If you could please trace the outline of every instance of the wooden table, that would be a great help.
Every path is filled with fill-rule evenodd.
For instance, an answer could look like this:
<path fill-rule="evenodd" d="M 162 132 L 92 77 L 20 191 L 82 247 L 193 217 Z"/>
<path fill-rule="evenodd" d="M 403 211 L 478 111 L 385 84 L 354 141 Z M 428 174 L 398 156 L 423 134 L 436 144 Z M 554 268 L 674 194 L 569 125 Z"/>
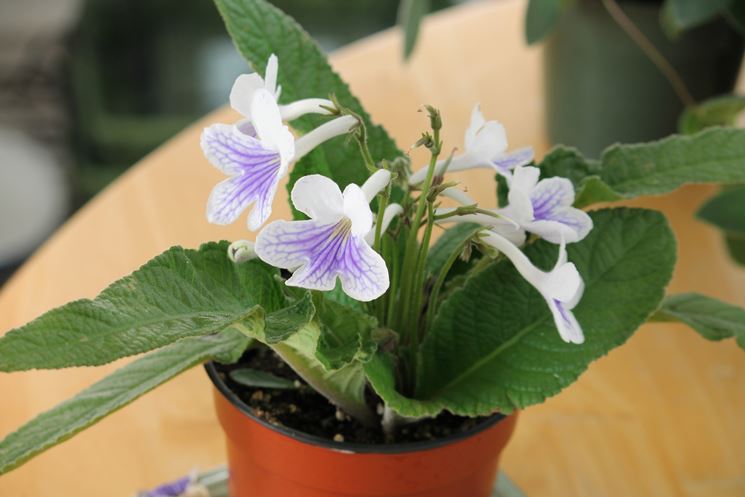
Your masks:
<path fill-rule="evenodd" d="M 562 394 L 524 412 L 515 437 L 504 456 L 504 468 L 531 496 L 648 496 L 745 496 L 745 354 L 732 343 L 710 344 L 680 325 L 650 325 L 641 330 L 627 345 L 595 363 L 580 381 Z M 400 34 L 394 31 L 381 33 L 335 53 L 332 60 L 377 121 L 385 124 L 403 148 L 413 142 L 426 123 L 416 107 L 428 102 L 442 109 L 445 120 L 444 138 L 449 146 L 460 146 L 472 105 L 479 100 L 487 116 L 500 119 L 507 126 L 512 146 L 532 145 L 545 152 L 540 48 L 525 48 L 522 35 L 523 1 L 479 2 L 437 14 L 425 24 L 420 47 L 408 66 L 400 63 Z M 198 134 L 206 123 L 232 120 L 235 116 L 223 109 L 199 122 L 150 155 L 78 213 L 17 273 L 0 294 L 0 330 L 18 326 L 52 307 L 79 297 L 92 297 L 109 283 L 174 244 L 196 247 L 202 240 L 246 238 L 242 222 L 225 229 L 205 223 L 204 210 L 207 195 L 220 176 L 199 153 Z M 0 479 L 0 497 L 81 497 L 124 496 L 197 467 L 205 469 L 224 461 L 224 442 L 212 409 L 209 385 L 205 374 L 197 367 L 74 438 Z M 665 210 L 678 234 L 680 259 L 672 290 L 696 289 L 745 306 L 745 271 L 727 261 L 717 232 L 691 219 L 693 211 L 713 189 L 691 186 L 667 198 L 637 203 Z M 0 375 L 0 433 L 5 434 L 34 415 L 67 398 L 121 364 L 106 367 Z M 488 172 L 461 176 L 476 198 L 491 199 L 493 194 Z M 275 204 L 275 217 L 288 215 L 282 194 Z"/>

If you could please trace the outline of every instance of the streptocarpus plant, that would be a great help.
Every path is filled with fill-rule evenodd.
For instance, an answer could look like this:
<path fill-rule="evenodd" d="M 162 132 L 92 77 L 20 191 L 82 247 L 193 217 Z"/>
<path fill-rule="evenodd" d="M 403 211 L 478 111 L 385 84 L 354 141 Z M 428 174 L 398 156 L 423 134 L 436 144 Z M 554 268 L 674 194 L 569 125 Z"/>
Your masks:
<path fill-rule="evenodd" d="M 173 247 L 92 299 L 74 301 L 0 337 L 0 371 L 101 365 L 123 357 L 147 353 L 62 404 L 32 420 L 0 442 L 0 474 L 9 471 L 40 452 L 64 440 L 188 368 L 208 360 L 235 364 L 249 346 L 269 347 L 318 392 L 362 423 L 395 431 L 397 424 L 449 412 L 463 416 L 482 416 L 537 404 L 575 381 L 591 362 L 622 343 L 649 319 L 685 322 L 711 340 L 734 336 L 745 347 L 745 310 L 696 294 L 664 296 L 676 260 L 675 239 L 662 213 L 621 207 L 582 211 L 594 203 L 670 192 L 686 182 L 731 183 L 745 181 L 745 131 L 717 128 L 646 144 L 610 147 L 599 161 L 587 161 L 571 149 L 557 147 L 536 164 L 530 148 L 509 152 L 504 128 L 474 109 L 461 154 L 448 157 L 439 134 L 444 122 L 436 109 L 428 106 L 429 128 L 416 143 L 429 150 L 429 164 L 413 168 L 381 127 L 376 127 L 303 30 L 264 0 L 216 0 L 237 47 L 260 74 L 238 78 L 230 102 L 245 117 L 241 122 L 211 125 L 202 134 L 202 147 L 209 162 L 227 175 L 208 199 L 207 218 L 223 225 L 247 216 L 249 229 L 259 231 L 254 242 L 210 242 L 196 250 Z M 486 168 L 495 172 L 495 200 L 480 206 L 447 177 L 450 169 Z M 288 173 L 294 220 L 267 222 L 279 180 Z"/>

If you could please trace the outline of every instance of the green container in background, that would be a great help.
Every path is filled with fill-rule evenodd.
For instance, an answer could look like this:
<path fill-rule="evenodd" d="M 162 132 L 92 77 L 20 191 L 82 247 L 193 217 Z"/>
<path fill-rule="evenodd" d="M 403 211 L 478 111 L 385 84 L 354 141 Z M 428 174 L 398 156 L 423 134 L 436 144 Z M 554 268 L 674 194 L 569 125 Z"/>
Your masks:
<path fill-rule="evenodd" d="M 553 33 L 546 41 L 544 59 L 545 91 L 549 140 L 554 144 L 561 143 L 578 147 L 587 156 L 598 157 L 607 146 L 617 142 L 637 142 L 653 140 L 676 132 L 678 118 L 685 107 L 667 79 L 609 14 L 599 0 L 579 0 L 574 6 L 563 12 Z M 673 41 L 662 30 L 660 22 L 660 1 L 619 1 L 621 8 L 676 69 L 697 102 L 710 97 L 731 92 L 736 81 L 743 55 L 743 38 L 722 19 L 685 32 Z"/>

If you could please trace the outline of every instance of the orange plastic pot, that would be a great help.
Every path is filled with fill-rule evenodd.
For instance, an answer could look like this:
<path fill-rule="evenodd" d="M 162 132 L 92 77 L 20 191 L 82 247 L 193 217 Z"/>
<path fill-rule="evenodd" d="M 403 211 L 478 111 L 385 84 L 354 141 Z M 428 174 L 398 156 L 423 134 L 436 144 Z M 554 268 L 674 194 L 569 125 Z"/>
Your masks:
<path fill-rule="evenodd" d="M 230 497 L 488 497 L 492 495 L 500 455 L 512 435 L 516 421 L 516 414 L 508 416 L 496 415 L 465 433 L 435 441 L 388 445 L 365 445 L 333 442 L 290 429 L 269 424 L 253 415 L 249 407 L 230 390 L 217 373 L 213 365 L 208 363 L 206 369 L 215 386 L 215 399 L 218 418 L 226 434 L 230 475 L 229 486 Z"/>

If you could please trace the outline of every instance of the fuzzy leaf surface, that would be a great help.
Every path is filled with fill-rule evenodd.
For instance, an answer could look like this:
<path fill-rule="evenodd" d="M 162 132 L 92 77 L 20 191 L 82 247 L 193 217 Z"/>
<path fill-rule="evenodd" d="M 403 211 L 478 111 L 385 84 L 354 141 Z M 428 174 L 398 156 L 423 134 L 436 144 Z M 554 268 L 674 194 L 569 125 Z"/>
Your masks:
<path fill-rule="evenodd" d="M 253 329 L 257 319 L 282 307 L 285 301 L 276 269 L 256 260 L 238 266 L 227 258 L 228 242 L 204 244 L 198 251 L 175 247 L 154 258 L 132 274 L 112 284 L 93 300 L 78 300 L 48 312 L 30 323 L 9 332 L 0 339 L 0 371 L 14 371 L 100 365 L 128 356 L 153 350 L 185 338 L 212 334 L 237 324 Z"/>

